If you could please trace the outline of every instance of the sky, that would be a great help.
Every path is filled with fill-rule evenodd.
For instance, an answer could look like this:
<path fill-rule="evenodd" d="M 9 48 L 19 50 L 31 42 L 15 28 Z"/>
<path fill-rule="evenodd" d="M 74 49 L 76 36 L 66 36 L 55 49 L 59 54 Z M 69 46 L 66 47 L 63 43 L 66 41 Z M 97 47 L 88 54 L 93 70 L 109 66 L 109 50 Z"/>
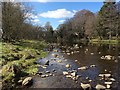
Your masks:
<path fill-rule="evenodd" d="M 29 4 L 32 8 L 34 10 L 32 11 L 36 14 L 30 13 L 28 15 L 33 18 L 32 23 L 35 25 L 40 25 L 44 26 L 46 22 L 50 22 L 50 24 L 54 27 L 52 28 L 56 29 L 60 23 L 61 25 L 65 20 L 66 18 L 70 18 L 74 16 L 76 12 L 84 9 L 92 11 L 93 13 L 97 13 L 99 11 L 103 4 L 103 2 L 29 2 Z"/>

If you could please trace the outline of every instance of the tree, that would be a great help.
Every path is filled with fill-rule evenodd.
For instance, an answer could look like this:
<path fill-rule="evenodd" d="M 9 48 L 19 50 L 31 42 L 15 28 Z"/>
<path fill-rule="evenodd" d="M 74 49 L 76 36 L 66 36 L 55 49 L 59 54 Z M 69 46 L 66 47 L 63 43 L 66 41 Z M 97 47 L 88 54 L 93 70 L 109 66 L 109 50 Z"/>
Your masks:
<path fill-rule="evenodd" d="M 53 28 L 50 24 L 50 22 L 47 22 L 45 25 L 45 29 L 46 33 L 45 38 L 47 42 L 53 43 L 54 41 L 54 33 Z"/>
<path fill-rule="evenodd" d="M 119 35 L 120 37 L 120 23 L 119 25 L 120 21 L 120 3 L 119 1 L 116 5 L 117 9 L 117 15 L 118 17 L 116 23 L 117 21 L 117 26 L 118 26 L 116 30 L 116 37 L 118 38 Z"/>
<path fill-rule="evenodd" d="M 20 4 L 21 3 L 16 3 L 6 2 L 2 2 L 2 21 L 3 35 L 3 39 L 10 41 L 11 40 L 15 40 L 19 39 L 20 35 L 20 32 L 18 35 L 18 33 L 22 27 L 22 24 L 24 20 L 23 18 L 25 17 L 23 17 L 24 13 L 22 11 L 21 13 Z"/>
<path fill-rule="evenodd" d="M 98 18 L 97 16 L 98 20 L 96 21 L 98 21 L 96 25 L 97 25 L 97 30 L 99 34 L 102 38 L 100 39 L 105 38 L 107 39 L 107 38 L 111 39 L 114 34 L 115 36 L 115 33 L 117 29 L 117 23 L 116 25 L 117 15 L 115 2 L 104 2 L 104 4 L 98 14 Z"/>

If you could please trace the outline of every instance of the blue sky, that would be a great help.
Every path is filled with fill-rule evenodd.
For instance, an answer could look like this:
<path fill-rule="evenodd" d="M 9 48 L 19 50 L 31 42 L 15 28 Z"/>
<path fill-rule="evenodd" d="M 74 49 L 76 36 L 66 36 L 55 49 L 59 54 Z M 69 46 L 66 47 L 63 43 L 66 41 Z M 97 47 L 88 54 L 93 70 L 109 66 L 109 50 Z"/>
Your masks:
<path fill-rule="evenodd" d="M 76 12 L 80 10 L 86 9 L 91 11 L 95 13 L 99 11 L 103 4 L 102 2 L 47 2 L 43 3 L 39 2 L 29 2 L 29 3 L 32 7 L 34 12 L 36 13 L 35 15 L 31 13 L 31 17 L 35 20 L 32 20 L 33 24 L 38 25 L 45 25 L 45 23 L 49 21 L 55 30 L 59 24 L 63 23 L 63 22 L 66 18 L 70 18 L 74 16 L 75 12 Z"/>

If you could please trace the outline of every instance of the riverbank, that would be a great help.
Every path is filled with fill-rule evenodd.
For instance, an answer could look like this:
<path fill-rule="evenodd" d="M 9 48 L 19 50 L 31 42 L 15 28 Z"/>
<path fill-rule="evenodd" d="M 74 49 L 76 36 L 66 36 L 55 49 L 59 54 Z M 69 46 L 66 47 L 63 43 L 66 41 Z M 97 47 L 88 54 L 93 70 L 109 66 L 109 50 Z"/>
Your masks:
<path fill-rule="evenodd" d="M 2 67 L 2 73 L 1 78 L 2 76 L 3 89 L 4 87 L 8 88 L 15 87 L 16 84 L 19 84 L 19 82 L 17 82 L 27 76 L 29 76 L 35 74 L 38 70 L 38 64 L 35 63 L 37 59 L 44 57 L 47 55 L 47 52 L 43 51 L 43 48 L 47 47 L 47 44 L 45 42 L 41 41 L 25 40 L 20 40 L 22 41 L 9 43 L 1 42 L 0 41 L 2 53 L 0 57 L 0 64 Z"/>
<path fill-rule="evenodd" d="M 119 44 L 120 42 L 120 40 L 107 40 L 103 39 L 105 40 L 96 39 L 92 39 L 91 38 L 90 43 L 97 44 Z"/>

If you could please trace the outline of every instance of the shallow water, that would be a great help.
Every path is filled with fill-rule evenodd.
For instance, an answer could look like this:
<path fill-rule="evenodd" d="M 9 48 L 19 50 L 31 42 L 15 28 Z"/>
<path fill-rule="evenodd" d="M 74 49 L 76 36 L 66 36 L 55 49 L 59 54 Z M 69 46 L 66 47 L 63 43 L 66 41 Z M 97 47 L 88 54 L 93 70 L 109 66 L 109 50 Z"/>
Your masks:
<path fill-rule="evenodd" d="M 50 62 L 48 67 L 44 69 L 41 67 L 39 67 L 39 72 L 44 72 L 49 71 L 54 74 L 54 76 L 46 77 L 47 78 L 42 78 L 39 76 L 35 76 L 34 79 L 34 83 L 32 87 L 37 88 L 77 88 L 75 87 L 80 88 L 80 84 L 81 82 L 85 83 L 89 83 L 94 87 L 95 87 L 95 85 L 99 83 L 104 85 L 105 80 L 100 80 L 100 78 L 98 75 L 102 73 L 107 74 L 109 74 L 108 73 L 112 75 L 112 78 L 116 79 L 115 80 L 112 85 L 112 88 L 120 88 L 120 71 L 119 66 L 120 68 L 120 61 L 119 63 L 120 57 L 120 46 L 118 45 L 90 45 L 86 46 L 81 46 L 77 49 L 70 49 L 69 47 L 69 53 L 74 52 L 73 54 L 67 55 L 68 54 L 62 51 L 66 51 L 65 49 L 61 49 L 55 48 L 59 51 L 58 52 L 50 51 L 47 57 L 39 60 L 37 61 L 41 64 L 42 64 L 47 60 L 51 61 Z M 81 76 L 77 81 L 74 81 L 69 78 L 67 78 L 61 73 L 64 71 L 69 71 L 72 70 L 77 70 L 77 74 Z M 109 60 L 102 60 L 101 57 L 106 55 L 110 55 L 115 58 Z M 78 70 L 79 67 L 83 67 L 81 66 L 86 66 L 89 68 L 86 70 Z M 65 66 L 66 64 L 70 64 L 71 66 L 70 68 L 66 68 Z M 56 54 L 60 57 L 55 58 L 52 54 Z M 59 60 L 63 61 L 60 63 L 56 62 Z M 97 67 L 90 67 L 90 65 L 94 65 Z M 54 68 L 56 72 L 52 72 L 52 71 Z M 75 60 L 78 60 L 76 63 Z M 89 80 L 93 80 L 90 82 L 89 81 Z"/>

